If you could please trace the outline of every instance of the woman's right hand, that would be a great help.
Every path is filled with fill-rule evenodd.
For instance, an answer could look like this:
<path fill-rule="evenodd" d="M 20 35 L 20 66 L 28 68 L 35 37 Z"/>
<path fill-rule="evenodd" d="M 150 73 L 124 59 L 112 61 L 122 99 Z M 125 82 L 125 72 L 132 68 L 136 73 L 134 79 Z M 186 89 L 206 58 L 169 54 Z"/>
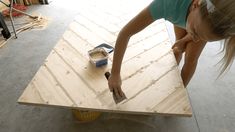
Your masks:
<path fill-rule="evenodd" d="M 108 79 L 108 83 L 110 91 L 115 93 L 116 97 L 119 98 L 123 96 L 124 96 L 124 94 L 121 88 L 122 83 L 121 76 L 119 75 L 112 75 L 112 73 Z"/>
<path fill-rule="evenodd" d="M 173 50 L 177 52 L 182 53 L 185 51 L 186 46 L 186 42 L 183 40 L 180 40 L 176 41 L 172 47 Z"/>

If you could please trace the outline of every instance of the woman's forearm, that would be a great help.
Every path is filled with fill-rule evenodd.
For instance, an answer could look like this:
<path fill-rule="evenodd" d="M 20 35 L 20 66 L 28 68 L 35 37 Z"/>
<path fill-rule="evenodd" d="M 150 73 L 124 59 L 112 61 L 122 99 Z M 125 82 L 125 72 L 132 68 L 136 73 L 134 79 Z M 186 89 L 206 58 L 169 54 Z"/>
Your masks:
<path fill-rule="evenodd" d="M 116 43 L 114 51 L 113 64 L 111 72 L 114 75 L 120 75 L 121 68 L 121 64 L 127 47 L 130 37 L 142 30 L 146 27 L 153 22 L 154 22 L 150 13 L 148 7 L 144 9 L 141 12 L 129 22 L 127 24 L 120 32 L 116 41 Z"/>
<path fill-rule="evenodd" d="M 122 61 L 127 47 L 129 40 L 131 36 L 128 34 L 124 32 L 126 31 L 122 30 L 119 34 L 117 40 L 116 39 L 116 44 L 114 49 L 113 64 L 111 73 L 114 75 L 120 75 Z"/>

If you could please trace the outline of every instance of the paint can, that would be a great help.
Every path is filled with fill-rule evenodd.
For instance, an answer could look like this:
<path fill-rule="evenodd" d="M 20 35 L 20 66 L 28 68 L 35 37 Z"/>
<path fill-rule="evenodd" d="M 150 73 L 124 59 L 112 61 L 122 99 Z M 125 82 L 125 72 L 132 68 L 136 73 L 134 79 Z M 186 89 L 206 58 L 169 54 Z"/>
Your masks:
<path fill-rule="evenodd" d="M 113 47 L 107 44 L 104 43 L 99 45 L 93 49 L 88 51 L 88 55 L 91 63 L 96 67 L 100 67 L 108 64 L 108 60 L 109 54 L 113 51 Z"/>
<path fill-rule="evenodd" d="M 96 48 L 89 51 L 88 52 L 89 57 L 90 61 L 94 66 L 99 67 L 104 66 L 102 65 L 107 65 L 108 63 L 108 53 L 101 47 L 97 48 Z"/>

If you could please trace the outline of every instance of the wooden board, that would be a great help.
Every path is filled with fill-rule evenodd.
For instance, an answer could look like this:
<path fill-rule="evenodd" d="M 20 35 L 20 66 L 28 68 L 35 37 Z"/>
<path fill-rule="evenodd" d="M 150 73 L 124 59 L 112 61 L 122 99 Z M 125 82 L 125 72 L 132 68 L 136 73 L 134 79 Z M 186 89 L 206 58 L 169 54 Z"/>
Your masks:
<path fill-rule="evenodd" d="M 0 11 L 2 11 L 8 9 L 8 7 L 1 3 L 0 4 Z M 7 0 L 0 0 L 3 2 L 7 4 L 9 4 L 9 1 Z"/>
<path fill-rule="evenodd" d="M 184 88 L 174 56 L 171 49 L 171 45 L 164 21 L 161 20 L 157 22 L 151 27 L 132 37 L 129 43 L 122 66 L 122 75 L 123 83 L 122 87 L 128 99 L 116 105 L 108 88 L 107 81 L 104 75 L 105 72 L 110 70 L 112 62 L 112 55 L 111 53 L 108 65 L 100 68 L 94 67 L 89 61 L 87 51 L 104 42 L 114 45 L 116 37 L 114 30 L 116 30 L 115 25 L 112 25 L 113 32 L 111 32 L 80 15 L 73 21 L 58 43 L 51 52 L 23 93 L 17 102 L 23 104 L 65 107 L 67 108 L 114 112 L 141 114 L 160 114 L 167 115 L 190 116 L 192 115 L 191 108 L 186 89 Z"/>

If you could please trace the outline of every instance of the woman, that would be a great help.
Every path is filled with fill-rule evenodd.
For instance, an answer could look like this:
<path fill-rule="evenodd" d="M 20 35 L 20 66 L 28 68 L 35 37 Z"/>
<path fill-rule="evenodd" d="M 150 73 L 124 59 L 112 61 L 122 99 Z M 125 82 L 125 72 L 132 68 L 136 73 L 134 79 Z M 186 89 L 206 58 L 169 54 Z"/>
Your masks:
<path fill-rule="evenodd" d="M 181 59 L 183 53 L 185 52 L 185 59 L 184 64 L 181 71 L 181 75 L 183 82 L 186 87 L 193 75 L 195 71 L 197 64 L 198 59 L 207 41 L 215 41 L 225 39 L 224 47 L 225 55 L 223 59 L 224 61 L 224 68 L 222 69 L 222 73 L 231 63 L 235 54 L 235 1 L 233 0 L 165 0 L 154 0 L 149 6 L 144 9 L 126 25 L 123 27 L 118 36 L 115 47 L 111 75 L 108 81 L 110 91 L 114 91 L 117 97 L 124 96 L 121 87 L 121 78 L 120 73 L 122 60 L 130 37 L 142 30 L 156 20 L 162 18 L 168 20 L 174 24 L 175 33 L 176 37 L 176 42 L 172 48 L 174 52 L 177 62 L 179 63 Z"/>

